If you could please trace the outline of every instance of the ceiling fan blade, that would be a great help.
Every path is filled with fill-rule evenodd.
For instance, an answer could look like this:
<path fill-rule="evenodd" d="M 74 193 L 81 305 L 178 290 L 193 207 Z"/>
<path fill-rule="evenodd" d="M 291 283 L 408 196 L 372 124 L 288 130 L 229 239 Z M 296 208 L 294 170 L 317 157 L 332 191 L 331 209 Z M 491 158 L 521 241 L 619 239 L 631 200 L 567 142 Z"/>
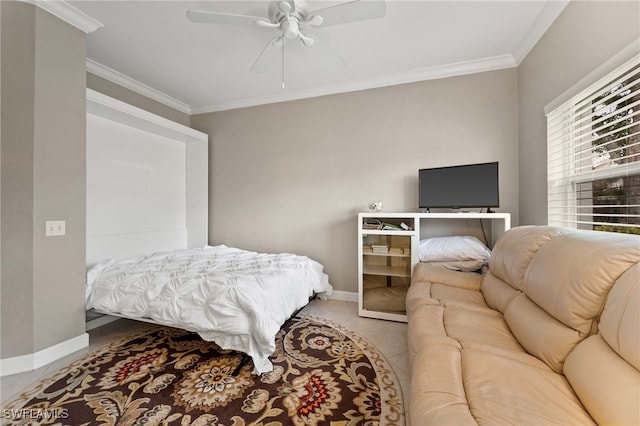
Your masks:
<path fill-rule="evenodd" d="M 239 25 L 251 25 L 258 21 L 268 21 L 267 18 L 255 16 L 224 13 L 204 11 L 194 11 L 190 10 L 186 13 L 188 18 L 191 22 L 198 23 L 211 23 L 216 24 Z"/>
<path fill-rule="evenodd" d="M 327 44 L 323 42 L 316 36 L 311 35 L 307 36 L 315 41 L 311 44 L 314 45 L 309 49 L 313 52 L 311 53 L 324 64 L 328 64 L 329 68 L 336 69 L 340 69 L 345 67 L 347 63 L 342 57 Z"/>
<path fill-rule="evenodd" d="M 318 27 L 325 27 L 359 21 L 381 18 L 385 16 L 387 8 L 385 0 L 372 0 L 370 1 L 356 0 L 351 1 L 311 12 L 310 15 L 318 15 L 322 17 L 322 22 Z"/>
<path fill-rule="evenodd" d="M 281 45 L 282 36 L 271 39 L 269 42 L 268 42 L 260 54 L 255 61 L 250 70 L 257 73 L 264 73 L 279 54 Z"/>
<path fill-rule="evenodd" d="M 278 3 L 278 6 L 279 8 L 285 15 L 290 13 L 292 9 L 292 5 L 286 1 L 283 0 Z"/>
<path fill-rule="evenodd" d="M 321 26 L 323 22 L 323 18 L 319 15 L 310 15 L 306 17 L 306 19 L 300 22 L 300 27 L 303 28 L 312 27 L 316 27 Z"/>

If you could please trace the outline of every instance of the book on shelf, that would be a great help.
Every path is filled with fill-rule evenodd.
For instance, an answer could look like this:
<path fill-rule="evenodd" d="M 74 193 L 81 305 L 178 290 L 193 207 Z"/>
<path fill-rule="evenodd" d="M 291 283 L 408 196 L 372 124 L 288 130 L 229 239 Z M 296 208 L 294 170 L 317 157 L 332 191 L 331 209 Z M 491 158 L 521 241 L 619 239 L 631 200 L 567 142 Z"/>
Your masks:
<path fill-rule="evenodd" d="M 390 230 L 401 231 L 404 229 L 399 226 L 389 223 L 384 222 L 382 228 L 384 230 Z"/>
<path fill-rule="evenodd" d="M 389 253 L 392 254 L 400 255 L 403 254 L 403 248 L 397 247 L 393 247 L 389 249 Z"/>
<path fill-rule="evenodd" d="M 372 252 L 377 253 L 388 253 L 389 251 L 389 250 L 388 246 L 384 245 L 371 244 Z"/>
<path fill-rule="evenodd" d="M 383 224 L 381 220 L 373 218 L 375 219 L 365 219 L 363 222 L 363 229 L 368 230 L 379 230 L 383 229 Z"/>

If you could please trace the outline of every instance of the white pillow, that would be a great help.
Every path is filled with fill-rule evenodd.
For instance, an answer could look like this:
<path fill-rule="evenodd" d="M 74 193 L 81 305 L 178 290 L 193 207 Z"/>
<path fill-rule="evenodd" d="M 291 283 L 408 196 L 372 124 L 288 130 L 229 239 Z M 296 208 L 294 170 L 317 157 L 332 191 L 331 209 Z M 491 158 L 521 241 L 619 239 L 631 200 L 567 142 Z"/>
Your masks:
<path fill-rule="evenodd" d="M 434 266 L 456 271 L 471 272 L 479 271 L 488 264 L 488 260 L 478 259 L 468 260 L 446 261 L 435 261 L 423 262 Z"/>
<path fill-rule="evenodd" d="M 488 260 L 491 255 L 491 251 L 479 240 L 472 236 L 451 236 L 449 237 L 437 237 L 425 239 L 420 241 L 418 251 L 419 260 L 424 262 L 431 261 L 436 261 L 440 262 L 445 261 L 474 260 Z"/>

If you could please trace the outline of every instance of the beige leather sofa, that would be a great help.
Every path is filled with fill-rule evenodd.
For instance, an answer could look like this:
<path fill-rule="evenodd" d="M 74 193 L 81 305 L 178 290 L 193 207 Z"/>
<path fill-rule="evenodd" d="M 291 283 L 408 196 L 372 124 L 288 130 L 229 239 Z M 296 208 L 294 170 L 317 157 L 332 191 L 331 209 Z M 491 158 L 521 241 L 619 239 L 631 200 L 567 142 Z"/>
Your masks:
<path fill-rule="evenodd" d="M 594 424 L 640 425 L 640 237 L 602 232 L 577 231 L 543 226 L 513 228 L 500 239 L 494 248 L 487 275 L 451 271 L 420 264 L 416 266 L 407 298 L 408 331 L 411 377 L 409 411 L 409 423 L 413 426 L 479 424 L 541 425 L 546 424 L 579 425 Z"/>

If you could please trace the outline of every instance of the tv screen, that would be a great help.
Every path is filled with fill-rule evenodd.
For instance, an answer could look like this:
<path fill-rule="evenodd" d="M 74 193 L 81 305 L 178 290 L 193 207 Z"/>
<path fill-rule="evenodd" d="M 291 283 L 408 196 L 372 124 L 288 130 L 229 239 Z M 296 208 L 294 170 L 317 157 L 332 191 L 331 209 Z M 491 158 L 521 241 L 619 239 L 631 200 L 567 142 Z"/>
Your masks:
<path fill-rule="evenodd" d="M 419 169 L 419 207 L 423 209 L 436 208 L 484 208 L 499 207 L 498 162 L 423 169 Z"/>

